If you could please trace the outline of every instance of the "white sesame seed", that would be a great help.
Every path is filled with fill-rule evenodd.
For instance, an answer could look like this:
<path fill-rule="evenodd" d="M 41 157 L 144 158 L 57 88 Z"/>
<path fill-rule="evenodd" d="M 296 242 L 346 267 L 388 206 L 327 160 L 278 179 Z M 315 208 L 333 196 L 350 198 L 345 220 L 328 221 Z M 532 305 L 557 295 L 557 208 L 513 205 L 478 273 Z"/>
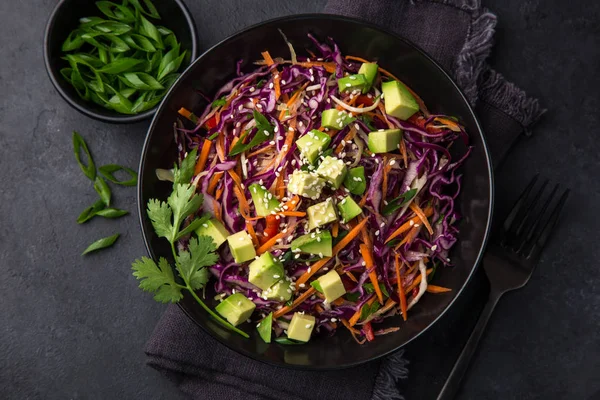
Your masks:
<path fill-rule="evenodd" d="M 310 324 L 306 324 L 305 328 L 307 329 L 311 328 L 312 325 Z"/>
<path fill-rule="evenodd" d="M 250 87 L 249 90 L 250 92 L 254 92 L 255 90 L 255 88 L 254 87 Z"/>
<path fill-rule="evenodd" d="M 351 87 L 352 85 L 350 83 L 346 83 L 345 87 L 346 86 L 347 87 Z"/>
<path fill-rule="evenodd" d="M 437 245 L 433 245 L 431 248 L 432 252 L 433 251 L 437 250 Z"/>
<path fill-rule="evenodd" d="M 296 259 L 298 259 L 300 256 L 300 254 L 297 254 L 293 257 Z"/>
<path fill-rule="evenodd" d="M 364 260 L 361 264 L 362 266 L 366 266 L 366 262 Z"/>
<path fill-rule="evenodd" d="M 274 85 L 274 83 L 272 82 L 270 83 L 269 84 L 269 89 L 272 89 Z"/>
<path fill-rule="evenodd" d="M 396 162 L 395 158 L 394 160 L 393 158 L 389 163 L 390 166 L 395 164 Z"/>

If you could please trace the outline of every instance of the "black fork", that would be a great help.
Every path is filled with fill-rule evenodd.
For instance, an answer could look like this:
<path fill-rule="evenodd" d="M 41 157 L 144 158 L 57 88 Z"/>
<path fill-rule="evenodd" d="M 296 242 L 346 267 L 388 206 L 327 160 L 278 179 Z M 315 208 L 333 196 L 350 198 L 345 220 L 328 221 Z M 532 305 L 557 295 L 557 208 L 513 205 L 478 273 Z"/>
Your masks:
<path fill-rule="evenodd" d="M 540 176 L 536 175 L 527 186 L 516 202 L 508 216 L 502 225 L 492 237 L 483 259 L 483 266 L 490 283 L 490 296 L 461 354 L 457 360 L 437 399 L 442 400 L 454 399 L 491 315 L 503 293 L 523 287 L 529 280 L 540 257 L 542 251 L 554 229 L 569 194 L 569 189 L 565 189 L 557 200 L 560 185 L 555 185 L 548 195 L 544 195 L 549 184 L 548 179 L 537 185 Z"/>

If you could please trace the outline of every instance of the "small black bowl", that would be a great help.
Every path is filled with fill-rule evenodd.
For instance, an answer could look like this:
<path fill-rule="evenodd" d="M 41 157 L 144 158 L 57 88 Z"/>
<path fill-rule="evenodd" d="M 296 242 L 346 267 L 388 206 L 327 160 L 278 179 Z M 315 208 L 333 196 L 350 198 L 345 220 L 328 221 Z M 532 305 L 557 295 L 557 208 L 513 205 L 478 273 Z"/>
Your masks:
<path fill-rule="evenodd" d="M 167 241 L 157 236 L 147 215 L 146 206 L 150 198 L 166 199 L 172 189 L 171 183 L 159 181 L 155 172 L 157 168 L 171 168 L 177 157 L 177 148 L 174 143 L 173 126 L 178 117 L 178 111 L 182 106 L 199 115 L 207 103 L 200 93 L 212 95 L 226 82 L 236 76 L 236 62 L 242 58 L 242 71 L 249 72 L 256 68 L 252 61 L 260 58 L 260 52 L 268 49 L 272 57 L 289 57 L 289 50 L 277 29 L 282 30 L 300 55 L 305 53 L 305 49 L 316 49 L 306 34 L 311 33 L 321 41 L 331 37 L 338 44 L 343 54 L 359 56 L 369 60 L 378 60 L 379 64 L 405 82 L 420 96 L 433 114 L 439 113 L 458 117 L 468 132 L 473 150 L 459 170 L 462 175 L 461 192 L 454 206 L 461 215 L 458 240 L 450 255 L 454 266 L 437 268 L 436 284 L 451 288 L 447 294 L 426 296 L 412 309 L 406 322 L 399 316 L 387 319 L 377 327 L 399 326 L 400 330 L 361 345 L 357 344 L 343 326 L 332 337 L 317 337 L 300 346 L 287 346 L 276 343 L 266 344 L 260 338 L 253 324 L 240 325 L 251 337 L 246 339 L 221 327 L 187 293 L 179 303 L 184 312 L 213 337 L 237 352 L 270 364 L 294 368 L 318 370 L 335 369 L 359 365 L 394 352 L 428 330 L 451 307 L 473 275 L 480 260 L 490 231 L 493 197 L 493 180 L 491 162 L 484 135 L 473 111 L 462 92 L 446 72 L 431 58 L 412 43 L 375 25 L 347 17 L 319 14 L 310 14 L 285 17 L 265 22 L 246 29 L 226 39 L 203 54 L 183 73 L 164 99 L 151 124 L 142 153 L 138 181 L 138 210 L 146 247 L 153 258 L 170 257 L 171 251 Z M 207 302 L 214 308 L 214 285 L 209 284 L 206 293 Z M 465 148 L 458 141 L 452 149 L 455 157 L 464 154 Z"/>
<path fill-rule="evenodd" d="M 147 119 L 154 115 L 159 105 L 142 113 L 134 115 L 121 114 L 80 98 L 76 91 L 60 74 L 60 70 L 69 65 L 61 58 L 64 54 L 61 48 L 64 41 L 73 30 L 78 27 L 80 17 L 97 16 L 105 17 L 98 9 L 93 0 L 60 0 L 52 12 L 47 23 L 44 40 L 44 60 L 48 74 L 53 84 L 62 97 L 74 108 L 80 112 L 92 118 L 111 123 L 132 123 Z M 162 18 L 160 24 L 172 30 L 181 44 L 181 49 L 186 50 L 190 56 L 186 58 L 184 68 L 197 58 L 198 52 L 197 29 L 189 11 L 182 0 L 162 0 L 153 2 Z"/>

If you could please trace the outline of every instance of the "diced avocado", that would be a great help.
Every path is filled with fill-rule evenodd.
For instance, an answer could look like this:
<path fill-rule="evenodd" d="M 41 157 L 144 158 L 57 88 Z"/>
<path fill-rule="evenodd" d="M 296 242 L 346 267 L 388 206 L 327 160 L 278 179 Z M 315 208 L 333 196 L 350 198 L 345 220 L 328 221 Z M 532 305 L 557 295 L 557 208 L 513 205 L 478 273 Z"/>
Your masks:
<path fill-rule="evenodd" d="M 363 63 L 359 69 L 358 73 L 364 75 L 367 83 L 363 89 L 363 93 L 367 93 L 370 89 L 376 77 L 378 70 L 378 65 L 375 63 Z"/>
<path fill-rule="evenodd" d="M 331 139 L 326 133 L 316 130 L 311 130 L 305 135 L 297 140 L 296 143 L 301 153 L 312 165 L 315 161 L 323 150 L 329 146 Z"/>
<path fill-rule="evenodd" d="M 284 272 L 283 265 L 278 260 L 274 259 L 270 252 L 266 252 L 249 264 L 249 274 L 248 281 L 263 290 L 269 289 L 274 284 L 284 276 Z"/>
<path fill-rule="evenodd" d="M 262 292 L 262 297 L 270 300 L 283 301 L 289 301 L 292 295 L 292 291 L 290 286 L 290 282 L 284 279 L 282 279 L 266 290 Z"/>
<path fill-rule="evenodd" d="M 256 252 L 251 238 L 249 234 L 245 231 L 241 231 L 227 237 L 227 240 L 232 254 L 236 263 L 241 263 L 252 259 L 256 256 Z"/>
<path fill-rule="evenodd" d="M 364 87 L 368 84 L 367 80 L 363 74 L 359 74 L 351 75 L 338 79 L 338 88 L 340 92 L 357 90 L 362 91 Z"/>
<path fill-rule="evenodd" d="M 368 147 L 371 152 L 376 153 L 384 153 L 392 151 L 397 150 L 401 140 L 402 136 L 402 131 L 399 129 L 381 129 L 381 130 L 370 132 L 368 136 Z"/>
<path fill-rule="evenodd" d="M 265 187 L 257 183 L 252 183 L 248 188 L 251 194 L 256 213 L 259 216 L 265 216 L 270 215 L 272 211 L 276 211 L 281 205 L 277 198 L 270 193 Z"/>
<path fill-rule="evenodd" d="M 339 159 L 335 157 L 327 156 L 323 160 L 317 169 L 316 173 L 327 181 L 336 189 L 338 189 L 342 183 L 347 172 L 347 168 L 343 160 Z"/>
<path fill-rule="evenodd" d="M 364 171 L 364 166 L 359 166 L 361 167 L 356 167 L 349 170 L 344 180 L 344 187 L 350 191 L 350 193 L 357 195 L 362 195 L 366 189 L 366 181 Z"/>
<path fill-rule="evenodd" d="M 256 307 L 255 304 L 241 293 L 235 293 L 226 298 L 219 304 L 215 308 L 216 311 L 232 325 L 236 326 L 245 321 L 249 318 Z"/>
<path fill-rule="evenodd" d="M 211 219 L 202 224 L 196 231 L 196 236 L 208 236 L 212 238 L 217 248 L 223 243 L 227 240 L 227 238 L 230 234 L 220 221 L 216 219 L 212 218 Z"/>
<path fill-rule="evenodd" d="M 263 340 L 266 344 L 271 342 L 272 331 L 272 327 L 273 313 L 270 313 L 267 317 L 257 324 L 257 330 L 259 334 L 259 335 Z"/>
<path fill-rule="evenodd" d="M 383 97 L 386 113 L 402 120 L 406 120 L 419 110 L 418 104 L 413 96 L 403 84 L 395 80 L 393 81 L 383 82 L 382 87 Z"/>
<path fill-rule="evenodd" d="M 327 302 L 331 303 L 346 293 L 346 291 L 342 281 L 339 275 L 335 270 L 330 270 L 327 274 L 320 276 L 317 280 L 321 287 L 323 293 Z"/>
<path fill-rule="evenodd" d="M 318 255 L 321 257 L 332 257 L 332 237 L 329 231 L 325 230 L 318 233 L 312 233 L 301 236 L 291 242 L 291 248 L 292 252 L 297 251 L 304 253 Z"/>
<path fill-rule="evenodd" d="M 355 120 L 349 113 L 345 111 L 341 111 L 334 108 L 322 111 L 321 119 L 322 117 L 321 124 L 325 128 L 341 130 L 342 129 L 351 122 Z"/>
<path fill-rule="evenodd" d="M 320 177 L 316 172 L 310 172 L 299 170 L 295 170 L 289 178 L 287 189 L 290 193 L 317 200 L 321 194 L 322 189 L 326 186 L 326 181 Z"/>
<path fill-rule="evenodd" d="M 362 213 L 361 207 L 353 200 L 351 196 L 347 196 L 347 197 L 337 204 L 337 207 L 342 220 L 342 222 L 346 223 Z"/>
<path fill-rule="evenodd" d="M 309 342 L 311 334 L 316 322 L 315 317 L 307 314 L 303 314 L 296 312 L 293 316 L 288 328 L 288 332 L 287 335 L 289 339 L 305 342 Z"/>
<path fill-rule="evenodd" d="M 336 221 L 337 217 L 334 205 L 332 200 L 333 199 L 329 198 L 325 201 L 314 205 L 307 208 L 307 212 L 309 221 L 309 231 L 317 227 L 326 225 L 328 223 Z"/>

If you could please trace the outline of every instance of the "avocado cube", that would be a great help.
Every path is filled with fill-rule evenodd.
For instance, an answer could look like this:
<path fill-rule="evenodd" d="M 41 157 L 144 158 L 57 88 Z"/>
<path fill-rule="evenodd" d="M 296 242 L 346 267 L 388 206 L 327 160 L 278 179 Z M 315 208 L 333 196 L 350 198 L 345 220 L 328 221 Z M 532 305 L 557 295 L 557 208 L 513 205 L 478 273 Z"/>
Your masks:
<path fill-rule="evenodd" d="M 266 252 L 249 264 L 249 274 L 248 281 L 263 290 L 267 290 L 284 276 L 284 271 L 283 266 L 279 261 L 275 260 L 270 252 Z"/>
<path fill-rule="evenodd" d="M 350 193 L 358 195 L 362 195 L 366 189 L 366 180 L 364 172 L 364 166 L 359 167 L 351 168 L 348 172 L 344 180 L 344 184 L 345 188 L 349 190 Z"/>
<path fill-rule="evenodd" d="M 279 209 L 281 205 L 278 199 L 263 186 L 257 183 L 252 183 L 248 188 L 252 197 L 252 198 L 256 213 L 259 216 L 266 216 L 271 214 Z"/>
<path fill-rule="evenodd" d="M 289 339 L 295 340 L 303 342 L 309 342 L 312 331 L 315 325 L 316 320 L 314 316 L 303 314 L 296 312 L 293 316 L 288 328 L 288 332 L 287 335 Z"/>
<path fill-rule="evenodd" d="M 327 302 L 331 303 L 346 293 L 346 291 L 342 281 L 339 275 L 335 270 L 331 270 L 326 274 L 321 276 L 317 279 L 322 289 L 324 295 Z"/>
<path fill-rule="evenodd" d="M 292 252 L 297 251 L 310 254 L 318 255 L 321 257 L 332 257 L 332 237 L 330 232 L 326 230 L 316 233 L 311 233 L 303 235 L 291 242 L 291 248 Z"/>
<path fill-rule="evenodd" d="M 297 140 L 296 143 L 303 157 L 307 159 L 311 164 L 314 163 L 322 151 L 330 145 L 331 139 L 326 133 L 316 130 L 311 130 L 305 135 Z"/>
<path fill-rule="evenodd" d="M 316 172 L 310 172 L 299 170 L 295 170 L 289 178 L 287 189 L 290 193 L 310 198 L 315 200 L 320 197 L 322 189 L 326 186 L 326 181 L 321 178 Z"/>
<path fill-rule="evenodd" d="M 386 113 L 402 120 L 405 120 L 409 118 L 419 110 L 419 106 L 414 97 L 406 87 L 401 83 L 397 81 L 382 82 L 383 101 L 384 102 Z"/>
<path fill-rule="evenodd" d="M 230 234 L 220 221 L 216 219 L 212 218 L 209 220 L 202 224 L 196 231 L 196 236 L 208 236 L 212 238 L 217 248 L 223 243 L 227 240 L 227 238 Z"/>
<path fill-rule="evenodd" d="M 335 157 L 327 156 L 323 160 L 317 169 L 316 173 L 327 181 L 336 189 L 338 189 L 342 183 L 347 172 L 347 168 L 343 160 L 339 159 Z"/>
<path fill-rule="evenodd" d="M 216 311 L 232 325 L 236 326 L 245 321 L 250 317 L 256 307 L 255 304 L 241 293 L 235 293 L 226 298 L 219 304 L 215 308 Z"/>
<path fill-rule="evenodd" d="M 227 240 L 232 254 L 236 263 L 242 263 L 249 260 L 253 259 L 256 255 L 255 249 L 251 238 L 249 234 L 245 231 L 241 231 L 227 237 Z"/>
<path fill-rule="evenodd" d="M 361 74 L 354 74 L 356 75 L 351 75 L 338 79 L 338 86 L 339 92 L 357 90 L 362 91 L 365 86 L 368 85 L 365 75 Z"/>
<path fill-rule="evenodd" d="M 337 204 L 337 207 L 342 220 L 342 222 L 346 223 L 362 213 L 361 207 L 353 200 L 351 196 L 347 196 L 347 197 Z"/>
<path fill-rule="evenodd" d="M 338 110 L 334 108 L 332 108 L 323 111 L 321 115 L 321 125 L 326 128 L 333 129 L 341 130 L 342 129 L 351 122 L 355 120 L 355 118 L 347 112 Z"/>
<path fill-rule="evenodd" d="M 397 150 L 401 140 L 402 136 L 402 131 L 399 129 L 380 129 L 380 130 L 369 133 L 368 138 L 368 147 L 371 152 L 376 153 L 384 153 L 392 151 Z"/>
<path fill-rule="evenodd" d="M 363 89 L 363 93 L 367 93 L 372 86 L 377 74 L 378 70 L 378 65 L 375 63 L 363 63 L 359 69 L 358 73 L 364 75 L 367 83 Z"/>
<path fill-rule="evenodd" d="M 314 205 L 307 208 L 307 212 L 309 221 L 309 231 L 317 227 L 326 225 L 328 223 L 336 221 L 337 217 L 334 205 L 332 200 L 333 199 L 329 198 L 325 201 Z"/>
<path fill-rule="evenodd" d="M 262 292 L 262 297 L 269 300 L 282 301 L 289 301 L 292 295 L 292 291 L 290 286 L 290 282 L 284 279 L 282 279 L 266 290 Z"/>

